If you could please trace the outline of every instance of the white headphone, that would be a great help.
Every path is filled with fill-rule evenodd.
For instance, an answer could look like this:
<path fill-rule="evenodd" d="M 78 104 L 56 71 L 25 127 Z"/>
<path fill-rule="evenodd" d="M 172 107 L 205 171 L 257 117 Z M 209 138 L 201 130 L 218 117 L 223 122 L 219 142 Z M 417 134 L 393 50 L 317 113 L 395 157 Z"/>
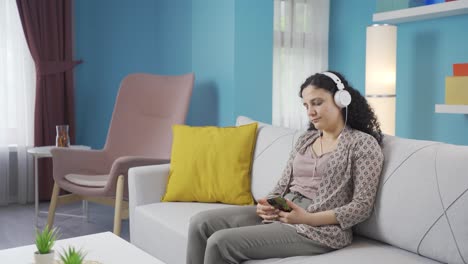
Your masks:
<path fill-rule="evenodd" d="M 328 76 L 329 78 L 333 80 L 336 85 L 338 90 L 334 95 L 334 99 L 335 103 L 338 107 L 343 108 L 347 107 L 351 103 L 351 99 L 352 99 L 350 94 L 348 91 L 344 90 L 345 87 L 341 80 L 336 74 L 329 72 L 322 72 L 321 74 Z"/>

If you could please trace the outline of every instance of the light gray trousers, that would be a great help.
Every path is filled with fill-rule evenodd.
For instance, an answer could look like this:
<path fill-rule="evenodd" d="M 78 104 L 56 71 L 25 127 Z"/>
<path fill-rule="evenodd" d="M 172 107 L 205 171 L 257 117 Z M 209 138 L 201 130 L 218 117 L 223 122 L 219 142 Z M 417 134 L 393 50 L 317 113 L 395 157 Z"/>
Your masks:
<path fill-rule="evenodd" d="M 293 256 L 321 254 L 333 250 L 328 247 L 305 237 L 297 233 L 294 227 L 280 223 L 262 224 L 260 217 L 256 215 L 256 206 L 246 206 L 240 207 L 217 209 L 202 212 L 191 218 L 188 235 L 187 264 L 217 264 L 226 263 L 235 264 L 254 259 L 283 258 Z"/>

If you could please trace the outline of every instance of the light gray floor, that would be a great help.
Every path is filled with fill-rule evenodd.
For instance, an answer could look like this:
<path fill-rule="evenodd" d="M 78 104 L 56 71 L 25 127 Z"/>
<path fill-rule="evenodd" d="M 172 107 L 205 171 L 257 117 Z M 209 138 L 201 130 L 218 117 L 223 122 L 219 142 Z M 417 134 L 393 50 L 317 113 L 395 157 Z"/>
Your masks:
<path fill-rule="evenodd" d="M 35 236 L 34 217 L 34 204 L 26 205 L 13 205 L 0 207 L 0 250 L 8 248 L 33 244 Z M 56 216 L 54 225 L 60 229 L 61 238 L 67 238 L 102 232 L 108 231 L 112 232 L 113 228 L 113 219 L 114 211 L 113 207 L 89 203 L 89 219 L 87 223 L 85 219 L 72 217 Z M 62 206 L 57 208 L 57 212 L 73 214 L 82 214 L 81 203 L 75 203 Z M 128 220 L 122 220 L 122 226 L 121 237 L 129 241 L 129 229 Z M 43 228 L 47 220 L 47 213 L 39 215 L 39 228 Z M 40 210 L 47 211 L 49 203 L 40 203 Z"/>

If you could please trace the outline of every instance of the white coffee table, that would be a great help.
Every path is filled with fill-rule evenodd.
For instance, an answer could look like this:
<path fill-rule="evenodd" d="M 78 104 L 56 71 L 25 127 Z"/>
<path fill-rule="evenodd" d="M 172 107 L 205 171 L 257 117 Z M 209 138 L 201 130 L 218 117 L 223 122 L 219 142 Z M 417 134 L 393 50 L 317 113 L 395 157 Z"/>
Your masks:
<path fill-rule="evenodd" d="M 35 227 L 37 227 L 38 221 L 38 217 L 39 213 L 48 213 L 44 211 L 39 212 L 38 184 L 38 159 L 43 158 L 52 157 L 51 149 L 57 146 L 43 146 L 41 147 L 36 147 L 28 149 L 28 153 L 34 157 L 34 166 L 35 170 L 34 174 L 35 180 L 35 217 L 34 221 Z M 72 215 L 70 214 L 56 213 L 56 215 L 66 216 L 87 218 L 87 201 L 83 201 L 83 216 Z M 68 148 L 77 149 L 90 149 L 90 146 L 77 145 L 73 145 Z"/>
<path fill-rule="evenodd" d="M 62 253 L 64 248 L 71 246 L 75 247 L 75 249 L 81 249 L 87 253 L 85 260 L 91 263 L 110 264 L 127 264 L 131 263 L 146 264 L 163 264 L 165 263 L 159 260 L 126 241 L 110 232 L 106 232 L 96 234 L 60 240 L 57 241 L 54 247 L 56 254 L 55 258 L 59 259 L 58 253 Z M 37 251 L 35 245 L 30 245 L 28 246 L 19 247 L 4 250 L 0 250 L 0 263 L 17 264 L 34 264 L 34 252 Z"/>

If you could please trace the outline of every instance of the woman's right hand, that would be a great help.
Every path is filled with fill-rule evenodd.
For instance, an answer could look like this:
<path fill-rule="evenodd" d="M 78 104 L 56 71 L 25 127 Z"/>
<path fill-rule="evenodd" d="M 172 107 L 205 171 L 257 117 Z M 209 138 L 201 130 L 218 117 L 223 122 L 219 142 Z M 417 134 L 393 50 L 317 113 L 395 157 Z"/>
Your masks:
<path fill-rule="evenodd" d="M 258 216 L 265 220 L 277 220 L 278 216 L 279 210 L 275 208 L 268 203 L 266 198 L 262 198 L 262 199 L 257 200 L 257 208 L 256 212 Z"/>

